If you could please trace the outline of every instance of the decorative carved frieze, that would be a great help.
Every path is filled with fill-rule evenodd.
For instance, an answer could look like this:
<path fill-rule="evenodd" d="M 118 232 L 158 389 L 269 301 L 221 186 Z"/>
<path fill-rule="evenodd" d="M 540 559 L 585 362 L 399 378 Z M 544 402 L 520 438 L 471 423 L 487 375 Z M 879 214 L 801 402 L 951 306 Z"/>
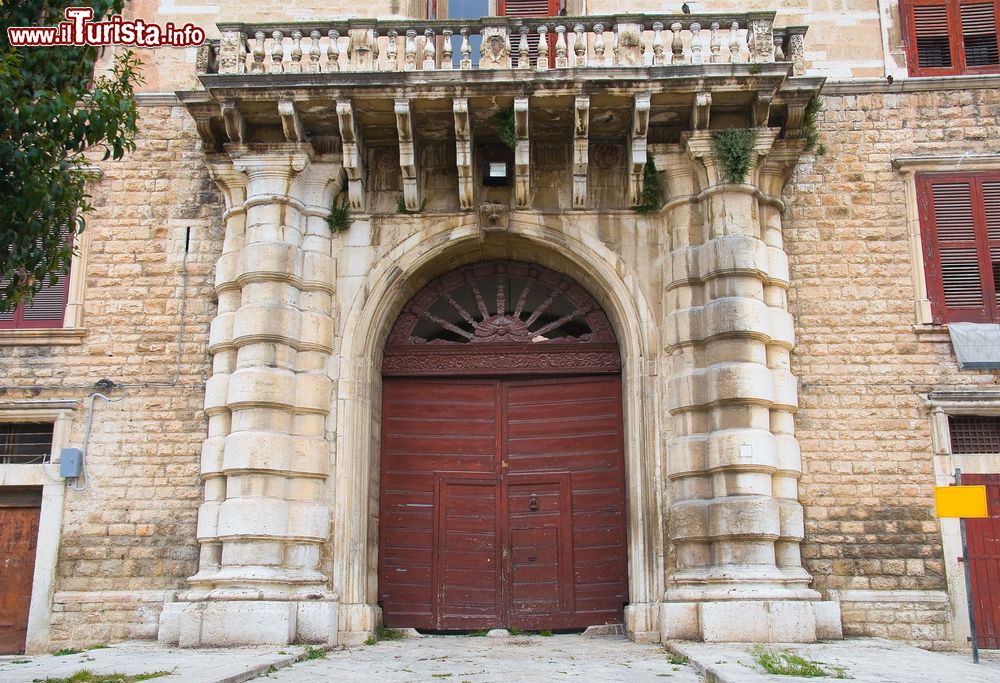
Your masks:
<path fill-rule="evenodd" d="M 511 67 L 511 60 L 507 28 L 496 26 L 488 26 L 484 28 L 483 47 L 484 60 L 480 64 L 480 69 L 505 69 Z"/>

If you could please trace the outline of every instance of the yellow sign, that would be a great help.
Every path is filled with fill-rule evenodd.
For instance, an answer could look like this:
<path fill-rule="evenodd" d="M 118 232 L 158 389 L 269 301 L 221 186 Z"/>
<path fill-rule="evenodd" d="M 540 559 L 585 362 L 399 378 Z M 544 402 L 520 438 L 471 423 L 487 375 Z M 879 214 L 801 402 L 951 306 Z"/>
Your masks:
<path fill-rule="evenodd" d="M 967 486 L 940 486 L 935 488 L 936 517 L 941 518 L 984 518 L 989 517 L 986 492 L 986 487 L 982 485 L 971 485 Z"/>

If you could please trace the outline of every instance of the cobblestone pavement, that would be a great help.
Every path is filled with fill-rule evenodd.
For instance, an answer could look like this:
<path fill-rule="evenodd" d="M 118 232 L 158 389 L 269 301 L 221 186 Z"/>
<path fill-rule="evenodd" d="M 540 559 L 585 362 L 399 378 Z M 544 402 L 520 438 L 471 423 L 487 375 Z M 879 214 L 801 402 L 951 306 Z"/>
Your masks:
<path fill-rule="evenodd" d="M 328 652 L 326 658 L 295 664 L 257 679 L 303 683 L 334 681 L 380 682 L 443 681 L 450 683 L 472 683 L 530 681 L 545 683 L 549 681 L 627 682 L 666 681 L 681 683 L 697 683 L 703 680 L 690 665 L 671 662 L 679 660 L 660 645 L 636 644 L 622 637 L 585 638 L 579 634 L 547 636 L 474 637 L 464 636 L 428 636 Z"/>

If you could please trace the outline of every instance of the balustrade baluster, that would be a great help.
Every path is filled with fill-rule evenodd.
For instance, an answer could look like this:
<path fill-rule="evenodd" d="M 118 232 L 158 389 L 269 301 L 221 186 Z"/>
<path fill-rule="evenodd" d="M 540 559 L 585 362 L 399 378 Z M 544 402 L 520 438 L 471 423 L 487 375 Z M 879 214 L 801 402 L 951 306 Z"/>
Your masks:
<path fill-rule="evenodd" d="M 329 43 L 327 49 L 327 61 L 326 70 L 329 72 L 340 71 L 339 58 L 340 54 L 339 45 L 339 32 L 336 30 L 329 30 L 328 35 Z"/>
<path fill-rule="evenodd" d="M 416 30 L 412 29 L 408 29 L 405 34 L 404 59 L 404 71 L 411 71 L 416 69 L 417 52 L 416 43 Z"/>
<path fill-rule="evenodd" d="M 248 69 L 247 61 L 248 61 L 247 57 L 251 50 L 248 36 L 246 32 L 241 31 L 239 34 L 239 44 L 237 68 L 239 73 L 246 73 Z"/>
<path fill-rule="evenodd" d="M 702 46 L 702 41 L 700 35 L 701 25 L 694 21 L 690 26 L 690 30 L 692 35 L 691 42 L 691 64 L 703 64 Z"/>
<path fill-rule="evenodd" d="M 665 61 L 662 33 L 664 26 L 662 22 L 654 22 L 652 26 L 654 33 L 652 44 L 653 56 L 653 66 L 659 66 L 664 65 Z"/>
<path fill-rule="evenodd" d="M 449 28 L 445 28 L 442 32 L 443 37 L 442 52 L 441 69 L 448 70 L 453 70 L 453 46 L 452 42 L 453 30 Z"/>
<path fill-rule="evenodd" d="M 264 31 L 259 30 L 255 32 L 255 44 L 253 50 L 253 63 L 251 66 L 251 73 L 263 73 L 265 70 L 264 64 L 265 54 L 265 48 L 264 44 L 266 35 Z"/>
<path fill-rule="evenodd" d="M 395 29 L 390 29 L 387 33 L 386 58 L 386 68 L 390 71 L 399 71 L 398 56 L 398 46 L 397 41 L 399 32 Z"/>
<path fill-rule="evenodd" d="M 432 70 L 436 69 L 436 39 L 435 32 L 429 28 L 424 31 L 425 38 L 424 49 L 423 70 Z"/>
<path fill-rule="evenodd" d="M 612 63 L 615 65 L 621 64 L 620 43 L 620 28 L 618 24 L 613 27 L 612 36 L 612 50 L 614 58 Z"/>
<path fill-rule="evenodd" d="M 575 56 L 574 67 L 583 67 L 587 66 L 586 53 L 587 48 L 585 38 L 585 28 L 583 24 L 578 23 L 574 25 L 575 40 L 574 41 L 574 52 Z"/>
<path fill-rule="evenodd" d="M 680 22 L 675 22 L 671 24 L 672 40 L 671 47 L 672 53 L 671 64 L 684 64 L 686 61 L 683 51 L 683 42 L 681 32 L 683 27 Z"/>
<path fill-rule="evenodd" d="M 741 49 L 739 35 L 739 26 L 738 22 L 732 22 L 730 28 L 728 49 L 730 53 L 730 63 L 742 63 Z"/>
<path fill-rule="evenodd" d="M 272 34 L 272 45 L 271 54 L 272 62 L 270 66 L 271 73 L 281 73 L 283 69 L 282 61 L 284 56 L 284 52 L 283 41 L 284 35 L 281 30 L 275 30 Z"/>
<path fill-rule="evenodd" d="M 460 62 L 460 69 L 467 70 L 472 68 L 471 52 L 472 52 L 471 44 L 469 40 L 469 30 L 467 27 L 463 27 L 459 30 L 462 36 L 462 40 L 460 48 L 461 57 Z"/>
<path fill-rule="evenodd" d="M 783 48 L 784 36 L 776 33 L 773 38 L 773 43 L 775 48 L 774 57 L 774 61 L 779 62 L 786 60 Z"/>
<path fill-rule="evenodd" d="M 320 42 L 321 34 L 319 30 L 314 29 L 310 31 L 309 56 L 308 72 L 312 73 L 316 73 L 320 71 L 319 61 L 321 56 L 320 49 Z"/>
<path fill-rule="evenodd" d="M 721 51 L 721 44 L 719 36 L 719 30 L 720 26 L 719 22 L 712 22 L 711 29 L 710 50 L 711 54 L 709 59 L 710 63 L 717 63 L 721 62 L 720 49 Z"/>
<path fill-rule="evenodd" d="M 596 64 L 599 66 L 605 66 L 605 43 L 604 34 L 605 28 L 602 23 L 595 24 L 593 29 L 595 37 L 594 48 Z"/>
<path fill-rule="evenodd" d="M 555 28 L 557 34 L 557 38 L 555 48 L 556 53 L 555 68 L 567 68 L 569 65 L 567 45 L 565 35 L 566 29 L 565 25 L 558 24 Z"/>
<path fill-rule="evenodd" d="M 538 27 L 537 59 L 535 68 L 540 71 L 549 69 L 549 64 L 548 55 L 549 55 L 547 35 L 548 27 L 543 24 Z"/>
<path fill-rule="evenodd" d="M 301 73 L 302 69 L 301 59 L 303 55 L 301 45 L 302 34 L 300 30 L 296 29 L 291 32 L 293 43 L 291 50 L 291 62 L 288 66 L 288 71 L 292 73 Z"/>
<path fill-rule="evenodd" d="M 520 38 L 518 52 L 517 68 L 527 69 L 530 68 L 530 50 L 528 38 L 529 28 L 525 25 L 520 26 Z"/>

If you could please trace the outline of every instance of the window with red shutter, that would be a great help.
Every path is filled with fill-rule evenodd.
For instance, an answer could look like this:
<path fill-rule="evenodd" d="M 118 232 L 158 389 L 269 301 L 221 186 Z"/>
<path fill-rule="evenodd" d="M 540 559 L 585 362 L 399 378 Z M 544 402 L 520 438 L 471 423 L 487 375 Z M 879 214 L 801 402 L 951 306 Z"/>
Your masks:
<path fill-rule="evenodd" d="M 560 8 L 560 0 L 498 0 L 498 15 L 522 18 L 558 16 Z M 528 34 L 530 61 L 533 67 L 537 63 L 539 33 L 532 29 Z M 547 37 L 550 69 L 555 67 L 555 45 L 556 35 L 551 29 Z M 516 62 L 520 37 L 512 35 L 511 40 L 513 58 Z"/>
<path fill-rule="evenodd" d="M 962 322 L 1000 322 L 1000 219 L 1000 172 L 961 174 L 917 174 L 917 188 L 928 295 L 935 323 Z"/>
<path fill-rule="evenodd" d="M 1000 0 L 902 0 L 901 8 L 907 36 L 909 71 L 911 76 L 957 75 L 971 73 L 1000 73 L 1000 56 L 998 52 L 997 25 L 1000 14 Z"/>
<path fill-rule="evenodd" d="M 54 283 L 46 282 L 29 302 L 20 304 L 11 311 L 5 312 L 0 312 L 0 329 L 53 328 L 62 328 L 68 295 L 69 272 L 58 274 Z M 64 238 L 69 239 L 69 230 L 63 230 Z M 6 283 L 5 279 L 0 279 L 0 286 Z"/>

